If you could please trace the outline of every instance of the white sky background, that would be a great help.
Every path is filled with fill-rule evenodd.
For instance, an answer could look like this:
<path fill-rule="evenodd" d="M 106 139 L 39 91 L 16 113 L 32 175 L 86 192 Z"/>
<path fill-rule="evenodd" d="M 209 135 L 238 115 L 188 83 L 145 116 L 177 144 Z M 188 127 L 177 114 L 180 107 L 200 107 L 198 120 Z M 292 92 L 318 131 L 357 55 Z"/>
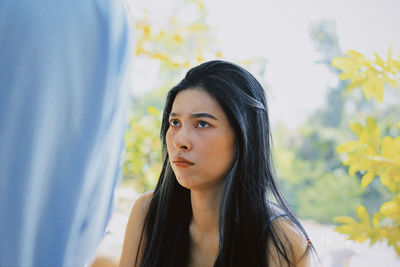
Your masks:
<path fill-rule="evenodd" d="M 303 122 L 309 112 L 323 105 L 328 85 L 334 86 L 337 81 L 336 77 L 329 73 L 326 67 L 314 63 L 319 57 L 309 37 L 308 27 L 310 22 L 324 18 L 334 19 L 336 23 L 340 45 L 343 50 L 354 49 L 370 57 L 377 51 L 384 59 L 390 44 L 393 48 L 393 55 L 397 56 L 400 51 L 400 0 L 280 0 L 205 0 L 209 18 L 209 25 L 215 28 L 216 37 L 221 43 L 224 59 L 243 59 L 259 56 L 267 58 L 268 62 L 265 80 L 270 86 L 269 101 L 272 122 L 280 120 L 292 128 Z M 156 4 L 160 6 L 160 13 L 163 9 L 161 5 L 166 5 L 169 1 L 159 1 L 149 0 L 140 5 Z M 135 88 L 136 94 L 140 91 Z"/>

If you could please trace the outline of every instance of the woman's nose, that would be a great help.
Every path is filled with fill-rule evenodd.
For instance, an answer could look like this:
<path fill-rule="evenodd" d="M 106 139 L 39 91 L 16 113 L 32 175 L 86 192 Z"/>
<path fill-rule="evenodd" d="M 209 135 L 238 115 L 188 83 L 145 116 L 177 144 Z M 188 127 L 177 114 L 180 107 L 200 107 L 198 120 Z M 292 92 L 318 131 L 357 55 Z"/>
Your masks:
<path fill-rule="evenodd" d="M 187 130 L 181 128 L 176 134 L 175 136 L 174 143 L 175 148 L 182 151 L 190 151 L 192 148 L 191 139 L 190 141 L 190 136 Z"/>

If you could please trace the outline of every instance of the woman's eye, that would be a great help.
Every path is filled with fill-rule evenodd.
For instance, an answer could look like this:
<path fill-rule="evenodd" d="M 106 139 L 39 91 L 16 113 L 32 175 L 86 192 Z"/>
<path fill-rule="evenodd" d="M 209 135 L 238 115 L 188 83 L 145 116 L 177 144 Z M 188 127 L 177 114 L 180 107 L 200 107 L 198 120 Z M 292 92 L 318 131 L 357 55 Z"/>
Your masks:
<path fill-rule="evenodd" d="M 210 126 L 211 125 L 207 122 L 203 121 L 199 121 L 198 124 L 198 126 L 196 127 L 201 128 L 206 128 Z"/>
<path fill-rule="evenodd" d="M 180 122 L 178 120 L 174 119 L 173 119 L 171 120 L 170 121 L 170 126 L 175 127 L 176 127 L 180 126 Z"/>

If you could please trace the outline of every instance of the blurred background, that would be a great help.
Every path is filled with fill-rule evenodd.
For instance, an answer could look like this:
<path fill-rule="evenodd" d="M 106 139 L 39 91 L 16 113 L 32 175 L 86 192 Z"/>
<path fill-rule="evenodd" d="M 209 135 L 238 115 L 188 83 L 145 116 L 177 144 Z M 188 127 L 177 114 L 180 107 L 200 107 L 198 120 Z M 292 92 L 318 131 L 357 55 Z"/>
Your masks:
<path fill-rule="evenodd" d="M 115 212 L 108 228 L 108 233 L 98 249 L 95 264 L 112 265 L 118 264 L 126 224 L 130 210 L 137 195 L 154 188 L 161 168 L 159 133 L 161 114 L 167 91 L 180 80 L 189 68 L 207 60 L 220 59 L 231 61 L 243 66 L 256 76 L 267 92 L 274 144 L 274 157 L 278 179 L 285 196 L 309 233 L 324 266 L 400 266 L 400 89 L 400 33 L 398 29 L 400 22 L 400 1 L 380 0 L 334 0 L 273 1 L 267 0 L 205 0 L 137 1 L 127 0 L 135 43 L 135 50 L 130 72 L 132 93 L 129 127 L 126 133 L 126 146 L 123 178 L 115 194 Z"/>

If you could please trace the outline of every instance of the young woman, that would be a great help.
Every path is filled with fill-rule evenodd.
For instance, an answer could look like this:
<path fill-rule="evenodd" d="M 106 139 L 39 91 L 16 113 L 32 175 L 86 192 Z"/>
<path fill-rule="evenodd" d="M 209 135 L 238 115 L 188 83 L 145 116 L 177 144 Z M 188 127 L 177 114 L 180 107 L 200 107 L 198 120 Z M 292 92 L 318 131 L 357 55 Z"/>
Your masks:
<path fill-rule="evenodd" d="M 263 88 L 251 74 L 244 69 L 232 63 L 221 61 L 210 61 L 202 64 L 190 70 L 182 81 L 169 92 L 163 114 L 161 133 L 164 163 L 155 191 L 142 194 L 134 204 L 127 226 L 120 266 L 295 266 L 307 266 L 312 246 L 304 230 L 289 208 L 277 186 L 274 175 L 271 157 L 271 137 L 266 98 Z"/>

